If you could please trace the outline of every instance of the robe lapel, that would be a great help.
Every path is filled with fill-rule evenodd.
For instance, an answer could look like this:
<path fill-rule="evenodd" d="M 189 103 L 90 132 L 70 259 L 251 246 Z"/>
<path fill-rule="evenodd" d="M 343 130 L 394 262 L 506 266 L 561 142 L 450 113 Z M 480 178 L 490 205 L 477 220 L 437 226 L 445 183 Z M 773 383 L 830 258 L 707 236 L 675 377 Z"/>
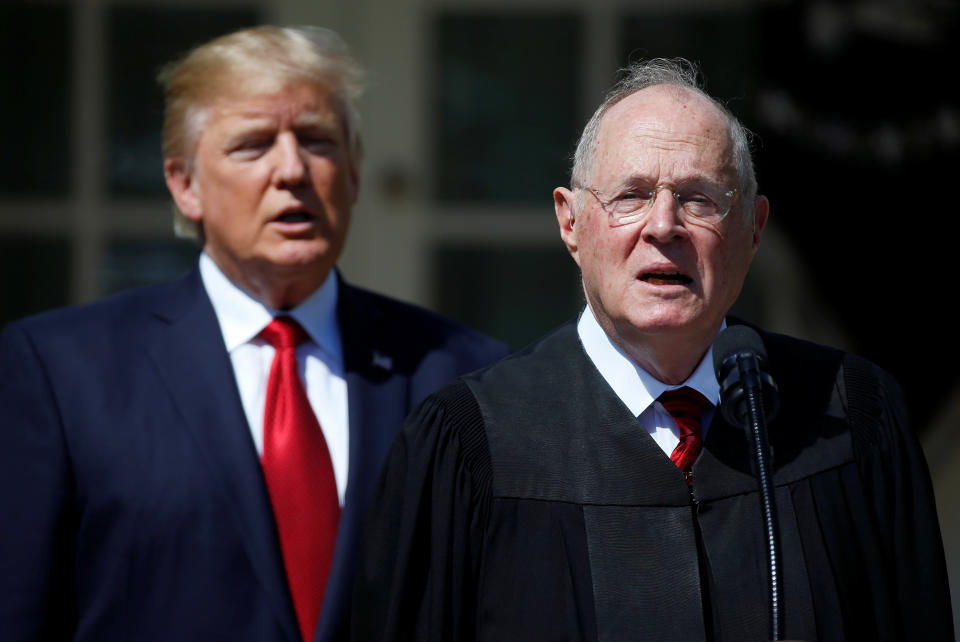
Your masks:
<path fill-rule="evenodd" d="M 174 286 L 170 299 L 157 306 L 155 322 L 150 326 L 146 347 L 157 367 L 192 439 L 204 456 L 214 479 L 221 484 L 235 509 L 238 527 L 254 570 L 277 617 L 290 640 L 299 640 L 299 634 L 284 571 L 271 508 L 258 459 L 236 386 L 234 374 L 214 312 L 200 280 L 199 271 L 195 271 Z"/>
<path fill-rule="evenodd" d="M 739 639 L 759 639 L 767 633 L 768 585 L 765 551 L 767 544 L 762 527 L 762 508 L 746 429 L 726 423 L 719 411 L 714 416 L 700 457 L 694 466 L 694 486 L 700 506 L 698 520 L 702 529 L 706 563 L 715 588 L 711 595 L 716 639 L 724 639 L 724 631 L 736 631 Z M 790 606 L 785 612 L 785 626 L 790 638 L 817 639 L 812 581 L 808 574 L 808 552 L 800 536 L 803 511 L 795 506 L 795 497 L 805 497 L 809 478 L 852 461 L 852 450 L 841 420 L 825 411 L 832 402 L 837 361 L 811 363 L 776 372 L 777 356 L 776 343 L 765 337 L 770 357 L 771 372 L 780 387 L 781 407 L 777 416 L 767 424 L 780 528 L 780 576 L 783 601 Z M 744 564 L 744 560 L 755 560 L 760 563 Z"/>
<path fill-rule="evenodd" d="M 494 496 L 581 505 L 598 638 L 602 642 L 639 639 L 664 640 L 704 640 L 694 509 L 683 476 L 601 376 L 581 345 L 573 322 L 516 357 L 521 367 L 492 369 L 467 378 L 482 412 L 493 469 Z M 677 613 L 674 619 L 663 618 L 663 613 Z"/>

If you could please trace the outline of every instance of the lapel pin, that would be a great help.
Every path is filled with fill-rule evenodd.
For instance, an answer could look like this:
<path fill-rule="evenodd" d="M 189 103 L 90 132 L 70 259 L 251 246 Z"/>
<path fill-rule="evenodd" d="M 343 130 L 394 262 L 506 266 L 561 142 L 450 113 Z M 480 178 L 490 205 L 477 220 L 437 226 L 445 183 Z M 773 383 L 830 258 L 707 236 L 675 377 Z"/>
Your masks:
<path fill-rule="evenodd" d="M 373 353 L 372 362 L 373 366 L 380 368 L 387 371 L 392 370 L 393 366 L 392 358 L 376 350 Z"/>

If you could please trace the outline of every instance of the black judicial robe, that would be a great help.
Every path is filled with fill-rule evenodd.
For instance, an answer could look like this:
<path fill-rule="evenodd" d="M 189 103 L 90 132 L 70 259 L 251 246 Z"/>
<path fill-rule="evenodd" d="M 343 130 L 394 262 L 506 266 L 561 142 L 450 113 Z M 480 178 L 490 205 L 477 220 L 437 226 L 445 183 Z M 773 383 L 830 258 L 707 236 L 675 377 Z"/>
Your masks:
<path fill-rule="evenodd" d="M 446 387 L 415 409 L 389 455 L 369 522 L 354 609 L 355 640 L 617 641 L 632 640 L 769 640 L 766 552 L 758 494 L 743 430 L 727 425 L 717 411 L 694 469 L 692 493 L 678 470 L 608 386 L 581 347 L 572 322 L 522 352 Z M 899 387 L 885 372 L 858 357 L 779 335 L 764 334 L 770 369 L 781 390 L 781 410 L 769 426 L 781 534 L 782 586 L 786 638 L 804 640 L 953 640 L 951 608 L 942 545 L 929 475 L 916 438 L 908 427 Z"/>

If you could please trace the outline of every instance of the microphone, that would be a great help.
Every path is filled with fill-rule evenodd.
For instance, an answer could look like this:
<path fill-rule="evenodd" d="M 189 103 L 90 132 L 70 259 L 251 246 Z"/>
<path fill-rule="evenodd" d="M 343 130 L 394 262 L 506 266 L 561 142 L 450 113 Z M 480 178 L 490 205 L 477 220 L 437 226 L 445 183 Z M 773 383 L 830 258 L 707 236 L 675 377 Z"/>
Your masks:
<path fill-rule="evenodd" d="M 713 345 L 714 370 L 721 389 L 720 409 L 725 419 L 733 425 L 744 428 L 748 434 L 753 458 L 753 470 L 758 480 L 768 555 L 768 578 L 771 640 L 782 640 L 783 612 L 781 595 L 782 575 L 779 558 L 779 531 L 773 481 L 769 462 L 770 458 L 765 422 L 774 417 L 778 408 L 778 390 L 771 376 L 764 371 L 767 361 L 767 355 L 761 338 L 753 329 L 740 325 L 728 327 L 718 335 Z"/>
<path fill-rule="evenodd" d="M 722 415 L 732 425 L 748 428 L 749 413 L 746 390 L 751 389 L 756 390 L 762 400 L 765 421 L 771 421 L 779 408 L 779 397 L 777 387 L 771 376 L 764 371 L 767 361 L 767 355 L 761 338 L 753 329 L 742 325 L 734 325 L 727 328 L 718 335 L 713 345 L 713 356 L 714 370 L 721 389 L 720 394 Z"/>

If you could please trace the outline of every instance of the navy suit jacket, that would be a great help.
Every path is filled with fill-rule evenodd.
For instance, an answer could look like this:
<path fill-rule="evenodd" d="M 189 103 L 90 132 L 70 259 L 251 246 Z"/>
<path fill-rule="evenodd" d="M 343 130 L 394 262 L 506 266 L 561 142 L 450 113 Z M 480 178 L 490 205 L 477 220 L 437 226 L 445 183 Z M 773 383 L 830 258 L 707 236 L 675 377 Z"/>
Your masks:
<path fill-rule="evenodd" d="M 0 335 L 0 548 L 0 639 L 298 641 L 299 633 L 285 576 L 270 502 L 218 323 L 196 269 L 178 281 L 125 293 L 90 305 L 62 309 L 9 324 Z M 456 376 L 504 356 L 506 347 L 422 309 L 341 283 L 338 313 L 343 337 L 350 424 L 349 477 L 333 563 L 315 640 L 345 638 L 357 547 L 370 497 L 388 447 L 410 409 L 429 393 Z"/>

